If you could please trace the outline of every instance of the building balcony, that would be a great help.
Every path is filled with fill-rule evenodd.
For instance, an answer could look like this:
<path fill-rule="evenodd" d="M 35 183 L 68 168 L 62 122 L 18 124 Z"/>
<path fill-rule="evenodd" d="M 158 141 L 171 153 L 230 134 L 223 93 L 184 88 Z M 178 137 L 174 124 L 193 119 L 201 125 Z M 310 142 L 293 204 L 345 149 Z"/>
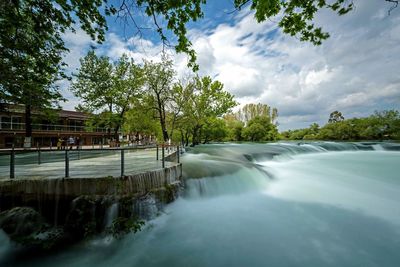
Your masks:
<path fill-rule="evenodd" d="M 43 124 L 32 124 L 32 131 L 36 132 L 63 133 L 95 133 L 99 134 L 103 133 L 105 134 L 109 132 L 114 133 L 114 128 L 96 127 L 85 126 L 65 125 Z M 2 122 L 0 125 L 0 132 L 21 132 L 25 131 L 25 123 L 18 123 Z"/>

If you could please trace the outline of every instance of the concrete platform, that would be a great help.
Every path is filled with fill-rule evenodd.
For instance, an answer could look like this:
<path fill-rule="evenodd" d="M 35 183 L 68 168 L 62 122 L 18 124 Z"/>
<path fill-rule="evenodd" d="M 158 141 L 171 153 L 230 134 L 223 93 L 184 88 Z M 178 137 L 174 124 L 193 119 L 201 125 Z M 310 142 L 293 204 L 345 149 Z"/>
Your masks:
<path fill-rule="evenodd" d="M 69 150 L 69 173 L 71 178 L 92 178 L 107 177 L 111 176 L 116 177 L 120 176 L 121 170 L 121 151 L 110 149 L 108 150 Z M 28 152 L 17 152 L 15 158 L 15 179 L 28 178 L 61 178 L 65 176 L 65 151 L 44 151 L 40 153 L 41 165 L 38 164 L 38 154 L 36 151 Z M 125 150 L 124 155 L 125 159 L 124 174 L 129 175 L 162 168 L 162 162 L 156 160 L 156 148 L 134 150 L 133 149 Z M 10 166 L 10 155 L 0 155 L 0 179 L 9 179 Z M 165 166 L 168 167 L 176 165 L 174 162 L 165 162 Z"/>

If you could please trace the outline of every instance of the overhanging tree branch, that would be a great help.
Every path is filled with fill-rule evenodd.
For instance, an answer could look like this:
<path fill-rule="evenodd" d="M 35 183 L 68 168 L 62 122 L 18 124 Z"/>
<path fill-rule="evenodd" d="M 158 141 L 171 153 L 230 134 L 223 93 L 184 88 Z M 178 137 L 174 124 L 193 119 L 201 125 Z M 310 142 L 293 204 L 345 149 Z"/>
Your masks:
<path fill-rule="evenodd" d="M 388 11 L 388 15 L 390 15 L 393 10 L 398 7 L 399 3 L 399 1 L 397 0 L 386 0 L 384 1 L 389 2 L 393 4 Z"/>

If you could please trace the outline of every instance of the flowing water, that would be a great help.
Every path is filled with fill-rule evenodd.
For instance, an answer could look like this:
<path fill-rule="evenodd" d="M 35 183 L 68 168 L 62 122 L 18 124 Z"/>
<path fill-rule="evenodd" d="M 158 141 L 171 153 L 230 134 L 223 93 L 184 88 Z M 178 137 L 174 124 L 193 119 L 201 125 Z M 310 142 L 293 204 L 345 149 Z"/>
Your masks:
<path fill-rule="evenodd" d="M 89 241 L 53 255 L 27 261 L 13 260 L 16 248 L 0 230 L 0 265 L 9 266 L 168 266 L 308 266 L 400 266 L 400 145 L 385 143 L 342 143 L 324 142 L 318 143 L 233 144 L 199 146 L 191 150 L 182 158 L 186 185 L 182 197 L 167 207 L 164 213 L 149 222 L 141 232 L 127 236 L 121 240 L 104 241 L 100 239 Z"/>

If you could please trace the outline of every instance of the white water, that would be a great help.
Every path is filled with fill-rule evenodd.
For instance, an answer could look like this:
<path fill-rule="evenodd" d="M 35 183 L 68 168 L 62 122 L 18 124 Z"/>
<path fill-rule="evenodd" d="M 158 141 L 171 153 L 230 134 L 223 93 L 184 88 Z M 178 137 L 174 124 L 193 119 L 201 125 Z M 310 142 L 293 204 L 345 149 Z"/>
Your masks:
<path fill-rule="evenodd" d="M 187 178 L 194 177 L 199 179 L 188 179 L 184 196 L 168 206 L 164 214 L 149 222 L 143 231 L 135 235 L 129 235 L 122 240 L 115 240 L 106 246 L 86 243 L 64 252 L 48 257 L 27 262 L 12 262 L 13 266 L 188 266 L 319 266 L 370 266 L 399 267 L 400 261 L 400 152 L 387 150 L 375 151 L 373 145 L 353 144 L 320 143 L 314 144 L 220 145 L 199 147 L 183 158 Z M 242 154 L 251 155 L 257 165 L 247 162 Z M 396 145 L 381 145 L 382 149 L 398 149 Z M 200 172 L 211 176 L 201 177 Z M 270 151 L 275 153 L 271 158 Z"/>
<path fill-rule="evenodd" d="M 105 227 L 110 227 L 115 219 L 118 217 L 118 213 L 119 205 L 118 203 L 112 203 L 108 209 L 107 209 L 105 217 L 105 221 L 104 223 Z"/>

